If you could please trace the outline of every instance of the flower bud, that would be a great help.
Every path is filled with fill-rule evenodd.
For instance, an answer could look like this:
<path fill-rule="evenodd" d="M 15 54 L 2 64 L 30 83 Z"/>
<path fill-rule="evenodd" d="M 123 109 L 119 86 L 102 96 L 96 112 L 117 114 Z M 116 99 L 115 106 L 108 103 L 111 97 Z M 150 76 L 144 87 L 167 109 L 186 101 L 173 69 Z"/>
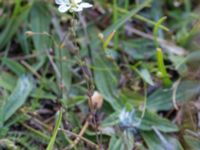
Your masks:
<path fill-rule="evenodd" d="M 31 31 L 27 31 L 24 33 L 28 36 L 33 36 L 34 34 L 35 33 Z"/>
<path fill-rule="evenodd" d="M 100 109 L 102 107 L 103 103 L 103 97 L 99 92 L 95 91 L 91 97 L 91 103 L 90 101 L 92 108 L 97 109 L 95 108 Z"/>
<path fill-rule="evenodd" d="M 104 35 L 101 33 L 100 34 L 99 32 L 98 37 L 102 42 L 104 42 Z"/>

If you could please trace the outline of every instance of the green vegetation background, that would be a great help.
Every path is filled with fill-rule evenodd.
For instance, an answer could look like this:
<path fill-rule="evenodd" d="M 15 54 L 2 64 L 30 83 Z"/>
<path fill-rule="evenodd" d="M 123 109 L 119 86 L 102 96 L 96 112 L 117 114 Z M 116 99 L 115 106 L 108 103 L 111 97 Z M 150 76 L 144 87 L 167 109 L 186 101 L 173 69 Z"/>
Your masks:
<path fill-rule="evenodd" d="M 123 0 L 116 0 L 110 1 L 106 0 L 90 1 L 94 6 L 90 9 L 86 9 L 80 13 L 59 13 L 53 0 L 0 0 L 0 124 L 0 149 L 25 149 L 32 150 L 55 149 L 63 149 L 73 145 L 74 150 L 90 149 L 129 150 L 135 149 L 140 150 L 200 150 L 200 135 L 199 131 L 200 125 L 200 101 L 199 97 L 200 89 L 200 54 L 199 23 L 200 4 L 199 0 L 137 0 L 133 1 Z M 92 95 L 93 91 L 98 91 L 104 98 L 103 106 L 99 109 L 91 112 L 87 99 Z M 88 121 L 88 126 L 77 143 L 73 142 L 80 132 L 85 126 Z M 128 115 L 123 114 L 121 110 L 126 110 Z M 137 120 L 141 120 L 140 124 L 136 126 Z M 120 114 L 125 116 L 120 119 Z"/>

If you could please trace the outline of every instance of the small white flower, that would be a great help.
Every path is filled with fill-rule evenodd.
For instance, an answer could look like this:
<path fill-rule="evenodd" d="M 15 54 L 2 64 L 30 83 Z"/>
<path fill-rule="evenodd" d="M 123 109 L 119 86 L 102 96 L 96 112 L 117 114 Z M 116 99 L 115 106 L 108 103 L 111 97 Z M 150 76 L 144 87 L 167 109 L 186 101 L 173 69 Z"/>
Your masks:
<path fill-rule="evenodd" d="M 69 10 L 73 12 L 79 12 L 83 10 L 85 8 L 89 8 L 93 6 L 89 3 L 83 2 L 81 1 L 83 0 L 55 0 L 55 3 L 59 5 L 59 6 L 58 10 L 62 13 L 64 13 L 68 11 Z"/>

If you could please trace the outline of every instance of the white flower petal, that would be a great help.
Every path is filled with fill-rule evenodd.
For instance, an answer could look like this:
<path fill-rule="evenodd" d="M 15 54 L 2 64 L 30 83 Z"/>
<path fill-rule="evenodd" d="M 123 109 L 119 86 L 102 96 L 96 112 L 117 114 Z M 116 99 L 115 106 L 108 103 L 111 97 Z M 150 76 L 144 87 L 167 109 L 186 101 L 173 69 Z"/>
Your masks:
<path fill-rule="evenodd" d="M 89 8 L 93 6 L 92 4 L 83 2 L 83 4 L 82 2 L 79 6 L 83 8 Z"/>
<path fill-rule="evenodd" d="M 62 5 L 60 5 L 58 9 L 61 13 L 63 13 L 69 10 L 70 8 L 70 6 Z"/>
<path fill-rule="evenodd" d="M 65 5 L 63 4 L 69 5 L 70 4 L 69 0 L 55 0 L 55 3 L 59 5 Z"/>
<path fill-rule="evenodd" d="M 78 7 L 74 7 L 70 9 L 75 12 L 79 12 L 83 10 L 83 8 L 78 5 Z"/>
<path fill-rule="evenodd" d="M 77 4 L 82 2 L 82 0 L 75 0 L 73 1 Z"/>

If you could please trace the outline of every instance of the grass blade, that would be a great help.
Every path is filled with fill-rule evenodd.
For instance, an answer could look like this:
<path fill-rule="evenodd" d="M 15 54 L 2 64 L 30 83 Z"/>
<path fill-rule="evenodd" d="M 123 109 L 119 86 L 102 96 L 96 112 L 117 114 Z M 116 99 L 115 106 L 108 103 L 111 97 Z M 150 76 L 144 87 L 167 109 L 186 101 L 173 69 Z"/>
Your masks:
<path fill-rule="evenodd" d="M 47 148 L 45 149 L 48 150 L 53 150 L 53 147 L 55 142 L 59 127 L 60 127 L 62 119 L 62 109 L 60 109 L 60 111 L 58 113 L 58 118 L 57 118 L 55 127 L 51 138 Z"/>
<path fill-rule="evenodd" d="M 28 76 L 22 75 L 24 76 L 21 76 L 15 88 L 12 93 L 8 98 L 8 99 L 2 109 L 2 113 L 0 115 L 0 123 L 2 120 L 2 123 L 8 120 L 17 110 L 18 109 L 24 104 L 27 98 L 31 92 L 34 86 L 33 85 L 32 79 Z"/>
<path fill-rule="evenodd" d="M 158 48 L 157 49 L 157 62 L 158 68 L 162 75 L 163 81 L 165 86 L 170 86 L 172 82 L 171 81 L 167 72 L 166 68 L 164 64 L 164 61 L 162 49 Z"/>

